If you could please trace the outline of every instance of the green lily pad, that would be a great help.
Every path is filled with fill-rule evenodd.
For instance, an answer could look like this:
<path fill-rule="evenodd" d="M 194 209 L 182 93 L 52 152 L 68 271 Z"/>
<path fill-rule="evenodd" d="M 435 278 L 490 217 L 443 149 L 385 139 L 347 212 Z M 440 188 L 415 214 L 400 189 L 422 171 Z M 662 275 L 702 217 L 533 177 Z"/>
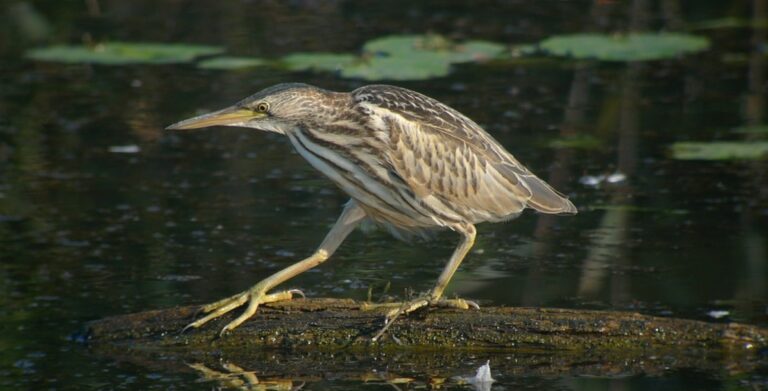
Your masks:
<path fill-rule="evenodd" d="M 340 76 L 348 78 L 356 78 L 373 81 L 380 80 L 421 80 L 449 75 L 451 63 L 459 63 L 479 61 L 495 58 L 506 50 L 505 46 L 497 43 L 475 40 L 458 44 L 440 35 L 403 35 L 378 38 L 366 43 L 363 48 L 363 54 L 359 61 L 349 63 L 342 67 Z"/>
<path fill-rule="evenodd" d="M 295 53 L 284 57 L 280 60 L 289 70 L 298 71 L 338 71 L 345 67 L 354 63 L 359 57 L 349 54 L 323 53 Z"/>
<path fill-rule="evenodd" d="M 416 54 L 421 54 L 426 52 L 441 53 L 447 54 L 452 45 L 451 41 L 441 35 L 405 35 L 389 36 L 373 39 L 364 44 L 362 51 L 373 54 L 386 54 L 392 56 Z"/>
<path fill-rule="evenodd" d="M 395 57 L 383 56 L 376 56 L 353 63 L 346 66 L 341 69 L 341 76 L 347 78 L 354 78 L 372 81 L 383 80 L 423 80 L 436 77 L 446 76 L 450 71 L 450 62 L 439 56 L 428 54 L 420 54 L 406 57 L 400 56 Z"/>
<path fill-rule="evenodd" d="M 643 61 L 664 59 L 677 57 L 681 55 L 705 50 L 710 46 L 707 38 L 688 34 L 672 33 L 633 33 L 625 35 L 578 34 L 557 36 L 546 39 L 540 43 L 541 49 L 554 55 L 571 57 L 579 59 L 595 59 L 605 61 Z"/>
<path fill-rule="evenodd" d="M 234 57 L 224 56 L 222 57 L 217 57 L 208 59 L 201 61 L 197 64 L 197 67 L 202 69 L 225 70 L 230 70 L 250 68 L 258 66 L 262 66 L 267 64 L 267 61 L 258 58 L 250 57 Z"/>
<path fill-rule="evenodd" d="M 718 141 L 714 142 L 682 142 L 674 143 L 671 148 L 673 158 L 681 160 L 754 160 L 768 157 L 768 142 L 730 141 Z"/>
<path fill-rule="evenodd" d="M 366 43 L 363 48 L 364 52 L 374 55 L 388 55 L 393 57 L 419 55 L 431 55 L 450 63 L 472 62 L 490 59 L 500 55 L 507 49 L 501 44 L 487 41 L 475 40 L 462 43 L 456 43 L 440 35 L 428 34 L 430 35 L 413 35 L 389 36 L 375 39 Z"/>
<path fill-rule="evenodd" d="M 496 58 L 501 55 L 507 50 L 506 46 L 498 43 L 486 41 L 474 40 L 456 45 L 453 49 L 452 62 L 474 62 L 485 61 Z"/>
<path fill-rule="evenodd" d="M 58 45 L 28 50 L 25 56 L 32 60 L 72 63 L 87 63 L 109 65 L 144 64 L 161 64 L 190 62 L 197 57 L 222 53 L 225 49 L 218 47 L 210 46 L 179 44 L 111 42 L 90 47 L 83 45 Z"/>

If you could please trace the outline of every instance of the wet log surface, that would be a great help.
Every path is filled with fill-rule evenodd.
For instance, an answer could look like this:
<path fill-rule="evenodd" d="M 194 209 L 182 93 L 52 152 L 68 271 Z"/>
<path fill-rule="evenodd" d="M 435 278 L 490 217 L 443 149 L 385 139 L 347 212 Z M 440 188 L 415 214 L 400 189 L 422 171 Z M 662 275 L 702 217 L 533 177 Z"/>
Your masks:
<path fill-rule="evenodd" d="M 182 307 L 117 316 L 88 323 L 84 336 L 88 347 L 95 354 L 154 368 L 175 371 L 196 371 L 207 377 L 229 368 L 244 368 L 262 375 L 304 380 L 322 378 L 325 374 L 356 379 L 384 371 L 395 376 L 449 376 L 468 371 L 466 367 L 491 358 L 494 369 L 508 374 L 547 375 L 561 374 L 594 375 L 658 374 L 684 368 L 740 373 L 768 367 L 768 329 L 736 323 L 716 323 L 641 315 L 636 313 L 538 308 L 487 307 L 477 310 L 428 309 L 397 320 L 381 341 L 372 342 L 371 337 L 382 327 L 383 310 L 361 310 L 362 303 L 349 300 L 306 299 L 266 305 L 251 319 L 224 337 L 218 337 L 218 332 L 234 315 L 227 315 L 198 329 L 179 333 L 194 317 L 198 307 Z"/>

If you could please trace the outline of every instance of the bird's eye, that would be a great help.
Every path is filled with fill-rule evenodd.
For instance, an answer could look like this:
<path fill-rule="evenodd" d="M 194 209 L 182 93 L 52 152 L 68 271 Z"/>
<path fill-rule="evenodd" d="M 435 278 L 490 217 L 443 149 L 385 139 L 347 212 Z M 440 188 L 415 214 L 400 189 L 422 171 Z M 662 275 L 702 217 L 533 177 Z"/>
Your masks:
<path fill-rule="evenodd" d="M 265 113 L 269 111 L 269 104 L 265 102 L 262 102 L 256 105 L 256 111 L 263 113 Z"/>

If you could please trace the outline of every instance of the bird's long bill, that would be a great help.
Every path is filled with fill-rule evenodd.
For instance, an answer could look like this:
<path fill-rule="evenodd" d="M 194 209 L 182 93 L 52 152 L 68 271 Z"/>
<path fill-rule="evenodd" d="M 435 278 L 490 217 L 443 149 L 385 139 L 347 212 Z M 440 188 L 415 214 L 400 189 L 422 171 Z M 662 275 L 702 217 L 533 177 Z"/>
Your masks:
<path fill-rule="evenodd" d="M 237 107 L 230 107 L 218 111 L 202 115 L 178 122 L 167 127 L 166 130 L 182 130 L 195 129 L 218 125 L 223 126 L 239 126 L 244 124 L 251 120 L 264 116 L 264 114 L 250 110 Z"/>

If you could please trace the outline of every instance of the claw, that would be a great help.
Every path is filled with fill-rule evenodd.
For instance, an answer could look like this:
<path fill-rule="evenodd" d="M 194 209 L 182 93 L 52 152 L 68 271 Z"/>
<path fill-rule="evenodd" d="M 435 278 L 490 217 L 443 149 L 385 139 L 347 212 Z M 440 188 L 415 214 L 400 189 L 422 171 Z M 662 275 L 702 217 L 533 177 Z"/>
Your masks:
<path fill-rule="evenodd" d="M 236 308 L 240 307 L 247 302 L 248 304 L 244 312 L 221 329 L 219 333 L 220 337 L 232 330 L 236 328 L 255 314 L 259 305 L 278 301 L 291 300 L 294 294 L 306 297 L 302 291 L 295 289 L 268 294 L 262 291 L 257 285 L 249 290 L 201 307 L 201 312 L 206 313 L 205 316 L 185 326 L 180 332 L 183 333 L 190 329 L 197 328 L 216 318 L 220 317 Z"/>
<path fill-rule="evenodd" d="M 398 317 L 415 311 L 423 307 L 432 305 L 442 307 L 454 308 L 467 310 L 471 308 L 478 309 L 480 308 L 476 302 L 462 299 L 438 299 L 432 298 L 429 294 L 411 301 L 403 303 L 399 308 L 396 308 L 388 312 L 385 318 L 384 326 L 372 338 L 373 342 L 377 341 L 388 330 Z"/>

